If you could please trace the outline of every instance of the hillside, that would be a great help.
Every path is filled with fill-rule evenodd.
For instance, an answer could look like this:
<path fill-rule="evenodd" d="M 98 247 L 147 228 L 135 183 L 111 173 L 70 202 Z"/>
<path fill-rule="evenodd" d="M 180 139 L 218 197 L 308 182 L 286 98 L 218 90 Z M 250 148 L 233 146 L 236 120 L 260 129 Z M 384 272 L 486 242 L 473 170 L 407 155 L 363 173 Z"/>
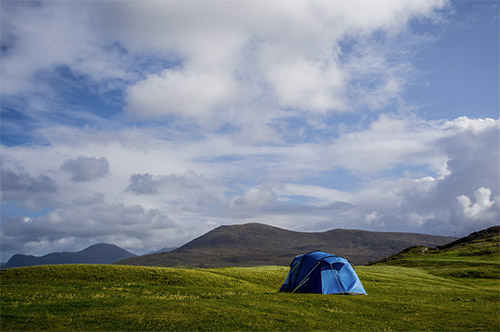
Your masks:
<path fill-rule="evenodd" d="M 500 226 L 494 226 L 486 229 L 474 232 L 467 236 L 441 246 L 437 248 L 441 253 L 457 251 L 464 255 L 480 256 L 489 255 L 498 257 L 500 250 Z"/>
<path fill-rule="evenodd" d="M 412 233 L 376 232 L 354 230 L 336 229 L 324 232 L 297 232 L 261 224 L 255 224 L 221 226 L 195 239 L 181 247 L 170 252 L 139 256 L 118 262 L 118 264 L 129 265 L 158 266 L 180 266 L 203 267 L 277 265 L 289 265 L 294 256 L 299 254 L 315 250 L 330 252 L 348 259 L 354 264 L 359 265 L 378 260 L 398 252 L 410 246 L 418 245 L 435 246 L 448 242 L 448 237 Z"/>
<path fill-rule="evenodd" d="M 38 265 L 61 264 L 79 264 L 83 263 L 94 264 L 110 264 L 117 261 L 136 256 L 136 255 L 129 252 L 115 245 L 101 243 L 89 247 L 78 252 L 64 252 L 52 253 L 42 256 L 37 256 L 17 254 L 11 257 L 4 267 L 7 268 Z"/>
<path fill-rule="evenodd" d="M 487 278 L 500 278 L 500 226 L 494 226 L 487 229 L 476 232 L 452 242 L 435 248 L 424 246 L 418 246 L 410 247 L 397 254 L 390 256 L 375 264 L 391 265 L 409 267 L 417 267 L 422 268 L 436 275 L 445 276 L 461 277 L 465 276 Z"/>
<path fill-rule="evenodd" d="M 500 321 L 498 302 L 499 285 L 497 279 L 486 279 L 437 277 L 419 269 L 393 266 L 356 266 L 356 271 L 368 294 L 364 296 L 277 293 L 288 271 L 287 267 L 270 266 L 245 268 L 239 267 L 207 269 L 188 268 L 190 269 L 81 264 L 26 267 L 0 270 L 1 297 L 0 330 L 5 331 L 273 331 L 397 331 L 497 331 Z"/>

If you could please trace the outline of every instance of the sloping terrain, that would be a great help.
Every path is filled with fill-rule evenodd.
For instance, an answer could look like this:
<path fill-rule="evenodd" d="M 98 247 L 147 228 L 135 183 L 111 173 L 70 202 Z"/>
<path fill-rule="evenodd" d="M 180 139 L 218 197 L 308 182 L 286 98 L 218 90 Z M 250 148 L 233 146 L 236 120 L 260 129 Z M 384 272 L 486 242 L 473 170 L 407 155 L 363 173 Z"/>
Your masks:
<path fill-rule="evenodd" d="M 206 269 L 190 269 L 81 264 L 26 267 L 0 270 L 1 297 L 0 330 L 9 331 L 241 331 L 497 331 L 500 321 L 498 302 L 499 286 L 498 279 L 490 279 L 438 277 L 420 269 L 382 265 L 354 267 L 368 294 L 359 296 L 277 293 L 288 271 L 287 267 L 274 266 L 243 268 L 239 267 Z"/>
<path fill-rule="evenodd" d="M 136 256 L 136 255 L 129 252 L 115 245 L 101 243 L 89 247 L 78 252 L 66 252 L 52 253 L 39 257 L 37 256 L 17 254 L 11 257 L 4 267 L 8 268 L 17 267 L 38 265 L 59 264 L 75 264 L 79 263 L 98 264 L 110 264 L 117 261 Z"/>
<path fill-rule="evenodd" d="M 410 247 L 397 254 L 390 256 L 375 264 L 380 264 L 422 268 L 434 274 L 444 276 L 463 277 L 500 278 L 500 226 L 494 226 L 487 229 L 476 232 L 452 242 L 435 248 L 424 246 L 420 246 Z"/>
<path fill-rule="evenodd" d="M 253 223 L 241 225 L 221 226 L 195 239 L 181 247 L 171 252 L 140 256 L 117 262 L 124 265 L 165 266 L 213 267 L 232 266 L 288 265 L 296 255 L 311 251 L 318 250 L 329 252 L 346 258 L 354 264 L 359 265 L 379 260 L 413 245 L 437 246 L 448 242 L 448 237 L 412 233 L 378 232 L 338 229 L 322 232 L 296 232 L 266 225 Z"/>
<path fill-rule="evenodd" d="M 500 226 L 493 226 L 486 229 L 474 232 L 467 236 L 438 247 L 439 251 L 442 253 L 446 252 L 451 253 L 455 251 L 463 256 L 485 256 L 485 255 L 493 257 L 498 256 L 500 248 Z"/>

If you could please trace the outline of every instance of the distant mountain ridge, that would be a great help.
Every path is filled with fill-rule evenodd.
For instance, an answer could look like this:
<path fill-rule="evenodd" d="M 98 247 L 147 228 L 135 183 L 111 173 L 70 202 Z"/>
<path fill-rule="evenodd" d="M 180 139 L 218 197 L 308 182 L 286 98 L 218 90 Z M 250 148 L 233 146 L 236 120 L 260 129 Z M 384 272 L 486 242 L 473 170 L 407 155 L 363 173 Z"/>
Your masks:
<path fill-rule="evenodd" d="M 111 244 L 100 243 L 77 252 L 62 252 L 52 253 L 42 256 L 36 256 L 19 254 L 13 255 L 3 267 L 7 268 L 38 265 L 61 264 L 79 264 L 83 263 L 92 264 L 109 264 L 128 258 L 137 256 L 115 245 Z"/>
<path fill-rule="evenodd" d="M 127 265 L 208 267 L 231 266 L 284 265 L 288 265 L 295 255 L 316 250 L 321 250 L 345 257 L 353 263 L 358 265 L 379 260 L 396 253 L 408 247 L 417 245 L 436 246 L 441 245 L 449 241 L 448 237 L 414 233 L 376 232 L 357 230 L 336 229 L 324 232 L 298 232 L 262 224 L 253 223 L 240 225 L 221 226 L 170 252 L 139 256 L 123 260 L 116 263 Z"/>

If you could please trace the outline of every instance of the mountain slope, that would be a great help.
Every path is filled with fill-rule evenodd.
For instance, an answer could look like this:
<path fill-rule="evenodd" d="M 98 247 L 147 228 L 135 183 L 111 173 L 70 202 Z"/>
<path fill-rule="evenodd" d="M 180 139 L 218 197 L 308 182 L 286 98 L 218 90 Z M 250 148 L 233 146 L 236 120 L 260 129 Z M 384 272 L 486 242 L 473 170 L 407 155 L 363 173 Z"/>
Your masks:
<path fill-rule="evenodd" d="M 397 252 L 409 246 L 420 244 L 421 245 L 435 246 L 446 243 L 449 237 L 410 233 L 377 232 L 337 229 L 324 232 L 297 232 L 261 224 L 245 224 L 243 225 L 221 226 L 195 239 L 181 247 L 170 252 L 134 257 L 117 263 L 127 265 L 164 266 L 183 266 L 206 267 L 231 266 L 284 265 L 288 265 L 294 256 L 308 251 L 321 250 L 345 257 L 357 265 L 381 259 Z"/>
<path fill-rule="evenodd" d="M 467 236 L 436 248 L 431 248 L 424 246 L 420 246 L 410 247 L 397 254 L 390 256 L 375 264 L 391 265 L 407 267 L 418 267 L 436 275 L 442 276 L 465 277 L 495 278 L 500 279 L 500 226 L 495 226 L 473 233 Z"/>
<path fill-rule="evenodd" d="M 136 255 L 129 252 L 115 245 L 102 243 L 100 244 L 96 244 L 78 252 L 65 252 L 51 253 L 40 257 L 36 256 L 17 254 L 11 257 L 5 265 L 5 268 L 37 265 L 60 264 L 73 264 L 77 263 L 98 264 L 109 264 L 117 261 L 136 256 Z"/>
<path fill-rule="evenodd" d="M 441 253 L 446 252 L 458 251 L 463 255 L 473 255 L 475 256 L 492 255 L 499 258 L 500 250 L 500 226 L 494 226 L 486 229 L 474 232 L 467 236 L 438 247 Z"/>

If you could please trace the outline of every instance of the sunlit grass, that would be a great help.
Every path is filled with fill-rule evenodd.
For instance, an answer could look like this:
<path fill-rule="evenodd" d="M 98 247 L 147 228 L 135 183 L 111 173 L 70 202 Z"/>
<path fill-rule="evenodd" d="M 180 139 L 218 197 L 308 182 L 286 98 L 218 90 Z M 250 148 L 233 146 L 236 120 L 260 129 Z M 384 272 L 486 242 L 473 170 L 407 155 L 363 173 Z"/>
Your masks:
<path fill-rule="evenodd" d="M 186 269 L 91 265 L 60 265 L 1 270 L 1 330 L 39 330 L 267 330 L 382 330 L 386 331 L 417 330 L 482 330 L 497 331 L 499 326 L 499 296 L 500 286 L 497 279 L 457 278 L 434 275 L 420 269 L 392 266 L 359 266 L 356 270 L 367 291 L 368 296 L 351 296 L 304 294 L 286 294 L 277 292 L 289 268 L 275 266 L 244 268 Z"/>

